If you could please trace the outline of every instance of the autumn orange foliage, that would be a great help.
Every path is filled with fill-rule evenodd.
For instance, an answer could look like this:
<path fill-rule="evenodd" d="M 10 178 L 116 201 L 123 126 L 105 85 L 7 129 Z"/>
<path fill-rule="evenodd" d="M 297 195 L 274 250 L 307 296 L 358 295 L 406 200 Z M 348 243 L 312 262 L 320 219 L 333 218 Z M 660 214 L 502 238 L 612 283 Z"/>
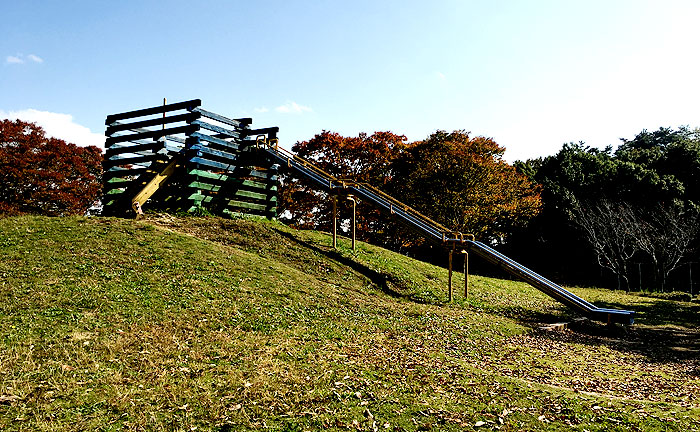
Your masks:
<path fill-rule="evenodd" d="M 512 228 L 523 224 L 539 212 L 541 201 L 539 187 L 502 159 L 505 149 L 497 144 L 493 139 L 479 136 L 472 138 L 466 131 L 455 131 L 451 133 L 437 131 L 425 140 L 412 143 L 402 152 L 394 163 L 392 192 L 396 197 L 448 227 L 457 231 L 472 233 L 481 239 L 498 240 L 508 235 Z"/>
<path fill-rule="evenodd" d="M 101 149 L 93 146 L 83 148 L 59 139 L 46 137 L 44 130 L 35 124 L 21 121 L 0 120 L 0 213 L 9 214 L 18 214 L 25 213 L 58 216 L 72 214 L 82 214 L 98 200 L 101 191 L 102 157 Z"/>
<path fill-rule="evenodd" d="M 439 131 L 422 141 L 408 143 L 406 137 L 388 132 L 376 132 L 372 135 L 362 134 L 356 137 L 344 137 L 336 133 L 325 131 L 308 141 L 296 143 L 291 149 L 300 156 L 313 161 L 323 169 L 335 176 L 368 183 L 388 193 L 448 227 L 457 231 L 474 233 L 482 239 L 491 240 L 503 239 L 512 227 L 524 223 L 538 212 L 541 204 L 539 188 L 502 159 L 504 149 L 490 138 L 480 137 L 471 138 L 467 132 L 457 131 L 450 133 Z M 287 175 L 280 190 L 280 213 L 291 225 L 302 228 L 330 230 L 330 198 L 304 182 Z M 387 217 L 369 204 L 361 203 L 358 207 L 358 232 L 360 238 L 397 249 L 406 246 L 414 247 L 421 243 L 419 239 L 390 222 Z"/>

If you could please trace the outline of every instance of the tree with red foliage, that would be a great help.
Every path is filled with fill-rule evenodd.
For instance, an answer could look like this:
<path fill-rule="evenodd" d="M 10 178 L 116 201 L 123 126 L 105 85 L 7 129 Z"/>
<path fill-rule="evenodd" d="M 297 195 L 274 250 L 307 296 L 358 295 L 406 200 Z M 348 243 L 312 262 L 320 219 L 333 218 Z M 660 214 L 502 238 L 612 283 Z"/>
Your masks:
<path fill-rule="evenodd" d="M 298 155 L 313 162 L 323 170 L 338 178 L 368 183 L 376 187 L 385 189 L 392 176 L 392 163 L 396 156 L 406 144 L 406 137 L 388 132 L 376 132 L 370 135 L 361 132 L 357 137 L 344 137 L 337 133 L 324 131 L 310 140 L 296 143 L 291 149 Z M 283 183 L 279 191 L 279 212 L 282 219 L 293 226 L 300 228 L 330 230 L 331 201 L 327 194 L 319 191 L 303 179 L 299 179 L 288 175 L 283 179 Z M 375 208 L 359 201 L 357 209 L 357 225 L 359 238 L 384 244 L 389 236 L 383 233 L 396 228 L 390 228 L 390 221 Z M 349 212 L 345 210 L 344 202 L 339 202 L 341 214 L 347 219 Z"/>
<path fill-rule="evenodd" d="M 312 161 L 324 170 L 337 177 L 368 183 L 388 193 L 453 230 L 477 234 L 481 239 L 492 240 L 503 238 L 512 227 L 525 222 L 540 210 L 539 188 L 502 159 L 504 149 L 491 139 L 483 137 L 472 138 L 464 131 L 446 132 L 438 131 L 422 142 L 407 143 L 405 137 L 388 132 L 379 132 L 372 135 L 361 134 L 357 137 L 344 137 L 338 134 L 324 131 L 311 140 L 298 143 L 292 148 L 298 155 Z M 280 214 L 296 227 L 330 230 L 330 201 L 327 196 L 300 180 L 287 178 L 280 192 Z M 413 248 L 420 246 L 421 240 L 390 222 L 388 218 L 371 205 L 361 203 L 358 207 L 358 234 L 360 238 L 397 249 L 407 246 Z"/>
<path fill-rule="evenodd" d="M 102 157 L 101 150 L 94 146 L 82 147 L 54 138 L 46 137 L 44 130 L 35 124 L 21 121 L 0 120 L 0 213 L 9 214 L 20 214 L 24 213 L 60 216 L 71 214 L 84 214 L 88 208 L 97 202 L 101 191 Z"/>
<path fill-rule="evenodd" d="M 505 149 L 489 138 L 479 136 L 471 138 L 466 131 L 455 131 L 451 133 L 437 131 L 425 140 L 409 144 L 393 163 L 393 178 L 391 190 L 395 197 L 451 229 L 465 233 L 471 233 L 484 240 L 499 240 L 506 236 L 514 226 L 521 225 L 538 213 L 541 205 L 539 187 L 502 159 Z"/>

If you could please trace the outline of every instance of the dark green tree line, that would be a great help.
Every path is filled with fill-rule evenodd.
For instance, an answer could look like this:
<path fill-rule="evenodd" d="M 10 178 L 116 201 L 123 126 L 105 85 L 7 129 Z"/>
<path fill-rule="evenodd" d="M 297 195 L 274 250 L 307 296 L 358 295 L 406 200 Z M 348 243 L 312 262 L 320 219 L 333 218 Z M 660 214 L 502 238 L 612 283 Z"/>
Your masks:
<path fill-rule="evenodd" d="M 567 144 L 554 156 L 515 163 L 518 169 L 543 187 L 543 209 L 526 230 L 522 230 L 513 237 L 512 252 L 526 259 L 533 255 L 545 258 L 537 264 L 549 271 L 557 271 L 560 276 L 573 282 L 597 283 L 601 278 L 593 262 L 611 271 L 622 287 L 629 288 L 630 264 L 634 262 L 647 262 L 654 268 L 654 276 L 649 288 L 664 289 L 670 273 L 685 261 L 696 259 L 698 211 L 700 207 L 700 131 L 682 127 L 676 130 L 662 128 L 654 132 L 642 131 L 632 140 L 623 140 L 618 148 L 594 149 L 581 144 Z"/>

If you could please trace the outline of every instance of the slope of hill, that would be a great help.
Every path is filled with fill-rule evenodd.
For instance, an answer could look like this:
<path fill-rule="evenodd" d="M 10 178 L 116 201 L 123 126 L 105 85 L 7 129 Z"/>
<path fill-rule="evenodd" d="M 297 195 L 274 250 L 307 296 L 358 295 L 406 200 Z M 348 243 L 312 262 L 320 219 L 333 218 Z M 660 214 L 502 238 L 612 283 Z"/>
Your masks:
<path fill-rule="evenodd" d="M 570 318 L 567 311 L 537 291 L 521 283 L 475 276 L 470 278 L 470 298 L 446 304 L 446 270 L 363 243 L 354 254 L 345 241 L 334 251 L 326 234 L 292 230 L 276 222 L 157 216 L 145 221 L 92 218 L 0 218 L 0 429 L 5 430 L 471 430 L 700 430 L 699 305 L 589 289 L 573 289 L 578 294 L 599 304 L 638 310 L 638 325 L 626 331 L 611 332 L 596 324 L 584 323 L 573 332 L 537 332 L 538 325 Z"/>

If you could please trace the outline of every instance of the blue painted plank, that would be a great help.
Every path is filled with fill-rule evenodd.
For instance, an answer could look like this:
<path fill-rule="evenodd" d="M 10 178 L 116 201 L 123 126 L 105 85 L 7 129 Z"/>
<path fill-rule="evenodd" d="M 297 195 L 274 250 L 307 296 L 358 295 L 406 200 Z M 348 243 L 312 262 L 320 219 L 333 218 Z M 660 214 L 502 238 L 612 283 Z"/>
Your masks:
<path fill-rule="evenodd" d="M 205 117 L 233 126 L 237 128 L 245 127 L 245 124 L 238 120 L 228 118 L 212 112 L 205 110 L 200 107 L 193 109 L 193 112 L 199 113 Z"/>
<path fill-rule="evenodd" d="M 230 171 L 234 170 L 236 167 L 235 165 L 218 162 L 213 161 L 199 157 L 195 157 L 191 159 L 190 158 L 190 162 L 197 165 L 219 170 Z"/>
<path fill-rule="evenodd" d="M 194 138 L 199 138 L 200 140 L 237 150 L 239 149 L 239 145 L 237 143 L 226 141 L 222 139 L 203 134 L 200 132 L 193 132 L 190 136 Z"/>
<path fill-rule="evenodd" d="M 197 121 L 192 122 L 192 125 L 196 125 L 201 127 L 201 128 L 209 130 L 215 132 L 222 135 L 234 138 L 240 138 L 240 132 L 213 125 L 207 123 L 200 120 L 195 120 Z"/>
<path fill-rule="evenodd" d="M 214 160 L 217 160 L 221 162 L 225 162 L 234 163 L 238 159 L 238 155 L 227 152 L 220 150 L 214 149 L 207 147 L 201 147 L 196 150 Z"/>

